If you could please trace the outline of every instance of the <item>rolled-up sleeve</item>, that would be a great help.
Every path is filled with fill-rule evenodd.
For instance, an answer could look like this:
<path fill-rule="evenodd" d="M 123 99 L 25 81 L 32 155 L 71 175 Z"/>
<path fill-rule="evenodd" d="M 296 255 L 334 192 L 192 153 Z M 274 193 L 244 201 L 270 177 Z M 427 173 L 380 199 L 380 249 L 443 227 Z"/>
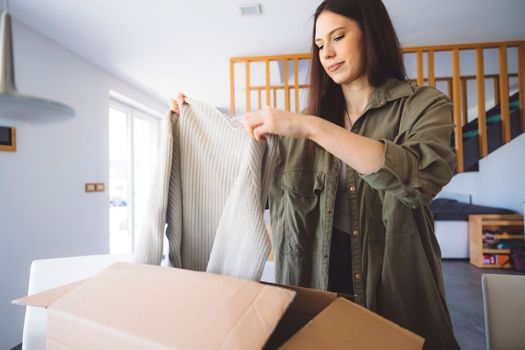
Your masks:
<path fill-rule="evenodd" d="M 450 146 L 450 135 L 453 130 L 452 113 L 452 105 L 446 96 L 432 88 L 420 88 L 415 94 L 408 99 L 400 121 L 400 132 L 393 140 L 381 139 L 384 144 L 384 158 L 382 166 L 375 172 L 360 176 L 374 188 L 390 192 L 406 205 L 413 208 L 430 203 L 434 195 L 438 193 L 450 180 L 454 173 L 456 165 L 456 157 Z"/>

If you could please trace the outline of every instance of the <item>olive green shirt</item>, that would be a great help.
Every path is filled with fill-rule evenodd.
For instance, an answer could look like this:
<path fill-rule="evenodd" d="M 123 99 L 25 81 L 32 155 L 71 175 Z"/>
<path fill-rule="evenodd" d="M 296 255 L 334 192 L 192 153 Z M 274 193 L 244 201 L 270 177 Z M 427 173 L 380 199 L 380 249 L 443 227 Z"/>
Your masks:
<path fill-rule="evenodd" d="M 351 132 L 384 142 L 384 164 L 374 173 L 363 176 L 320 147 L 311 152 L 307 148 L 308 142 L 303 139 L 279 138 L 279 160 L 271 188 L 269 200 L 273 237 L 273 250 L 276 266 L 276 279 L 278 283 L 296 285 L 326 290 L 328 285 L 329 258 L 335 199 L 341 167 L 347 166 L 347 184 L 350 195 L 352 275 L 356 302 L 425 338 L 425 349 L 459 349 L 454 337 L 445 298 L 440 259 L 440 249 L 434 233 L 433 217 L 428 206 L 434 194 L 450 181 L 456 165 L 456 158 L 450 147 L 450 137 L 453 127 L 451 103 L 445 95 L 433 88 L 419 87 L 414 83 L 394 80 L 388 80 L 374 91 L 363 113 L 352 126 Z"/>

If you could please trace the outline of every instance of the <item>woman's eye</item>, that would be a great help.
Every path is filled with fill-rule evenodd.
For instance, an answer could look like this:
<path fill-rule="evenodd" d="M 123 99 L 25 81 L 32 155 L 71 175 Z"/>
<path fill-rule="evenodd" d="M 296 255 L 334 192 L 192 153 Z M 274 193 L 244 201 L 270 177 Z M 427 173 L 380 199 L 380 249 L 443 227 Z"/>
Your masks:
<path fill-rule="evenodd" d="M 317 48 L 320 50 L 324 49 L 323 48 L 323 45 L 322 45 Z"/>
<path fill-rule="evenodd" d="M 334 41 L 338 41 L 342 39 L 344 36 L 345 35 L 342 35 L 334 37 Z"/>

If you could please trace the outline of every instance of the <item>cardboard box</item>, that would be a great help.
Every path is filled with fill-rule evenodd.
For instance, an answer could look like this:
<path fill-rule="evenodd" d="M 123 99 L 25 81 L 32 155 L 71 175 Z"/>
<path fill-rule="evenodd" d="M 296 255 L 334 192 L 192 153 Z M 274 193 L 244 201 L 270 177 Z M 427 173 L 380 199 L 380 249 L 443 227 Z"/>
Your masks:
<path fill-rule="evenodd" d="M 333 293 L 304 288 L 277 286 L 207 273 L 155 266 L 118 262 L 105 269 L 92 278 L 12 301 L 16 304 L 47 307 L 48 323 L 47 346 L 51 349 L 260 349 L 389 349 L 418 350 L 422 348 L 424 339 L 369 311 Z"/>

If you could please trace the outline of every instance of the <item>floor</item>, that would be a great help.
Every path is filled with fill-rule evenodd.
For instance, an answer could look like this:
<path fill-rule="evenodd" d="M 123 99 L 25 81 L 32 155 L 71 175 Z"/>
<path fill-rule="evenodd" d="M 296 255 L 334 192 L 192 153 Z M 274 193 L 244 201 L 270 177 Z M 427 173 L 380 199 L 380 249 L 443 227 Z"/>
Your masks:
<path fill-rule="evenodd" d="M 480 269 L 472 265 L 466 260 L 443 260 L 442 265 L 445 282 L 446 296 L 456 338 L 462 350 L 481 350 L 486 348 L 485 338 L 484 319 L 482 299 L 481 276 L 486 273 L 515 274 L 519 274 L 513 271 L 496 269 Z"/>

